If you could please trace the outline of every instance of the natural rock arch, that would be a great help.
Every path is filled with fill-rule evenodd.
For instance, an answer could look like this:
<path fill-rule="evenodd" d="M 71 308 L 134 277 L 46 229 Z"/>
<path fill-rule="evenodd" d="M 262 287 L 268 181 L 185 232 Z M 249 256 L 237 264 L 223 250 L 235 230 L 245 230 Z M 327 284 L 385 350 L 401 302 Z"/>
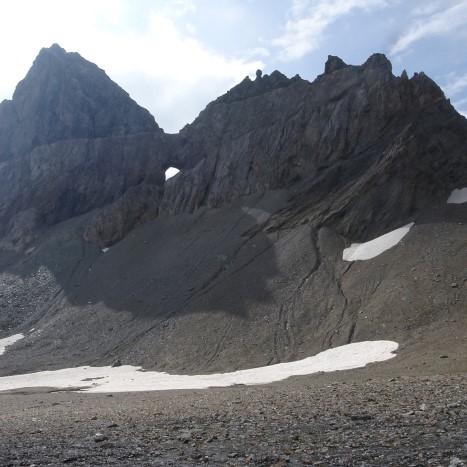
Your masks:
<path fill-rule="evenodd" d="M 176 168 L 177 167 L 169 166 L 165 171 L 165 179 L 166 181 L 176 175 L 180 172 L 180 169 Z"/>

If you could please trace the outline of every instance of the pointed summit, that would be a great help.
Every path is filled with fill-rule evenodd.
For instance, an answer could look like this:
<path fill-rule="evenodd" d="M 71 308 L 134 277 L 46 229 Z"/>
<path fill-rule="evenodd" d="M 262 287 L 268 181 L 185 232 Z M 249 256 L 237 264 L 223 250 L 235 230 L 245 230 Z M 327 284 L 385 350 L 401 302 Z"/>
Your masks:
<path fill-rule="evenodd" d="M 39 54 L 48 54 L 65 55 L 67 54 L 66 50 L 59 45 L 58 43 L 54 43 L 51 47 L 47 48 L 42 48 Z"/>
<path fill-rule="evenodd" d="M 328 55 L 328 58 L 325 64 L 325 73 L 326 75 L 343 68 L 347 67 L 346 63 L 340 58 L 336 56 Z"/>
<path fill-rule="evenodd" d="M 131 134 L 158 131 L 158 126 L 149 112 L 134 102 L 127 93 L 111 80 L 103 70 L 83 58 L 77 53 L 68 53 L 57 44 L 41 50 L 26 76 L 18 85 L 13 96 L 13 100 L 0 104 L 0 160 L 11 158 L 17 153 L 23 153 L 36 146 L 66 139 L 79 139 Z M 12 113 L 18 123 L 10 129 L 2 116 L 8 112 L 10 122 Z"/>

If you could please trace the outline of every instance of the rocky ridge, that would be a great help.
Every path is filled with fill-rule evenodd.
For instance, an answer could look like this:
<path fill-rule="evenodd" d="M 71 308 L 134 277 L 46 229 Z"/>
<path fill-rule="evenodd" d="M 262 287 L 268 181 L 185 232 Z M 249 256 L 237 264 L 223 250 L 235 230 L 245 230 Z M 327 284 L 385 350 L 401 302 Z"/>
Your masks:
<path fill-rule="evenodd" d="M 95 65 L 54 45 L 42 50 L 27 76 L 18 86 L 12 101 L 4 101 L 0 107 L 0 158 L 4 161 L 0 169 L 3 234 L 10 233 L 9 245 L 26 244 L 33 230 L 117 202 L 116 206 L 99 213 L 86 231 L 85 239 L 107 246 L 123 238 L 139 220 L 153 217 L 159 212 L 192 212 L 201 206 L 220 207 L 244 195 L 287 186 L 291 197 L 287 213 L 280 218 L 310 221 L 314 226 L 327 225 L 352 238 L 365 239 L 399 225 L 420 208 L 462 183 L 466 164 L 463 149 L 466 131 L 465 119 L 458 115 L 435 84 L 421 72 L 412 78 L 392 76 L 390 61 L 376 53 L 361 66 L 348 66 L 338 57 L 329 57 L 324 73 L 311 83 L 297 77 L 290 79 L 278 72 L 258 77 L 253 81 L 248 78 L 208 106 L 193 123 L 176 135 L 164 135 L 148 112 L 138 106 Z M 164 171 L 169 165 L 183 170 L 181 174 L 164 186 Z M 141 206 L 133 214 L 126 199 Z M 323 205 L 315 207 L 318 198 Z"/>
<path fill-rule="evenodd" d="M 195 121 L 173 136 L 164 133 L 149 115 L 99 69 L 79 56 L 55 46 L 42 51 L 12 100 L 0 103 L 0 252 L 0 324 L 3 335 L 23 331 L 27 336 L 0 360 L 0 374 L 83 364 L 108 364 L 116 359 L 150 368 L 184 372 L 225 371 L 292 360 L 352 341 L 378 338 L 394 340 L 409 347 L 432 340 L 445 353 L 446 340 L 437 340 L 443 332 L 455 336 L 465 328 L 465 231 L 466 205 L 445 205 L 450 190 L 467 185 L 467 121 L 455 111 L 436 84 L 424 74 L 393 76 L 390 62 L 381 54 L 372 55 L 362 66 L 348 66 L 338 57 L 329 57 L 324 73 L 311 83 L 298 77 L 289 79 L 278 72 L 245 80 L 206 107 Z M 342 249 L 352 241 L 364 241 L 412 221 L 417 224 L 397 248 L 363 264 L 342 261 Z M 182 169 L 178 175 L 165 182 L 164 172 L 170 165 Z M 460 352 L 461 340 L 450 343 Z M 100 248 L 111 247 L 104 255 Z"/>
<path fill-rule="evenodd" d="M 422 73 L 410 79 L 393 77 L 390 62 L 381 54 L 375 54 L 361 66 L 349 66 L 335 57 L 330 57 L 324 73 L 311 84 L 297 77 L 289 80 L 277 72 L 251 82 L 246 80 L 207 107 L 194 122 L 181 131 L 183 159 L 200 160 L 192 171 L 186 171 L 167 186 L 162 203 L 162 208 L 170 212 L 191 211 L 200 206 L 219 207 L 242 195 L 284 187 L 289 188 L 290 198 L 286 212 L 281 213 L 281 222 L 310 222 L 315 226 L 326 225 L 351 238 L 365 240 L 401 225 L 418 210 L 464 181 L 466 168 L 465 151 L 466 121 L 456 113 L 435 83 Z"/>
<path fill-rule="evenodd" d="M 75 53 L 68 53 L 56 44 L 48 49 L 42 49 L 24 80 L 19 83 L 11 101 L 3 101 L 0 106 L 0 216 L 2 223 L 0 234 L 4 238 L 0 245 L 7 249 L 23 249 L 42 228 L 111 203 L 122 195 L 130 187 L 146 184 L 153 186 L 163 183 L 164 178 L 157 179 L 157 170 L 152 169 L 152 164 L 161 162 L 164 158 L 154 156 L 164 147 L 159 142 L 162 132 L 149 112 L 139 106 L 99 68 Z"/>

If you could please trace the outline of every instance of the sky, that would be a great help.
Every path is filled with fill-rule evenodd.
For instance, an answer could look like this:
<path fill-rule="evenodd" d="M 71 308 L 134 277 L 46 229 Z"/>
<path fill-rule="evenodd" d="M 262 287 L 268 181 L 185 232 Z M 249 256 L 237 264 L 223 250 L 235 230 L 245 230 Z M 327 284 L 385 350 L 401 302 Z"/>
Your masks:
<path fill-rule="evenodd" d="M 11 98 L 17 83 L 24 77 L 41 48 L 57 43 L 69 52 L 77 52 L 101 68 L 142 106 L 147 108 L 166 132 L 173 133 L 194 120 L 207 104 L 242 80 L 247 75 L 254 78 L 257 68 L 268 74 L 277 69 L 291 78 L 297 74 L 311 82 L 322 72 L 328 55 L 338 55 L 348 64 L 360 65 L 374 52 L 384 53 L 392 62 L 394 74 L 399 75 L 405 68 L 411 77 L 414 72 L 423 71 L 438 83 L 459 112 L 467 117 L 467 0 L 78 0 L 1 0 L 0 5 L 0 101 Z"/>

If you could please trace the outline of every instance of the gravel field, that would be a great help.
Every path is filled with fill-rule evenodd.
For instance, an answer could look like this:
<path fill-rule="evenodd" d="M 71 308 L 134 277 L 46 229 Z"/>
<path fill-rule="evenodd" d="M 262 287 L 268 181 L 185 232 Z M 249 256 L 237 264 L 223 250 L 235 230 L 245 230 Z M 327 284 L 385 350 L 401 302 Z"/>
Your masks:
<path fill-rule="evenodd" d="M 47 388 L 0 394 L 1 426 L 0 465 L 190 465 L 197 464 L 282 466 L 286 465 L 403 466 L 441 465 L 453 467 L 467 465 L 467 374 L 416 376 L 389 376 L 372 370 L 372 366 L 359 370 L 292 378 L 284 382 L 255 387 L 241 386 L 194 391 L 97 394 L 54 392 Z"/>

